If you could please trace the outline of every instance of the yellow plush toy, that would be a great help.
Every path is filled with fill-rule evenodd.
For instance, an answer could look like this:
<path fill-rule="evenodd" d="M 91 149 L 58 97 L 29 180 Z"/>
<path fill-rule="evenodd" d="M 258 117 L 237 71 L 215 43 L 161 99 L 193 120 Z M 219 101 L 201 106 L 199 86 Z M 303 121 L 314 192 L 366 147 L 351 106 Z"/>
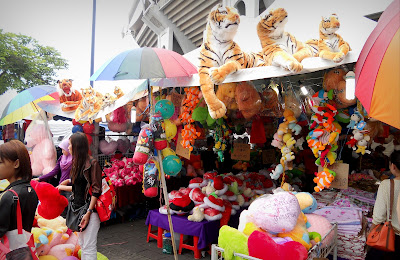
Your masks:
<path fill-rule="evenodd" d="M 34 238 L 34 242 L 37 249 L 38 248 L 42 245 L 48 244 L 49 241 L 48 236 L 50 236 L 51 235 L 53 231 L 50 229 L 43 229 L 35 227 L 33 227 L 31 231 L 32 234 Z"/>
<path fill-rule="evenodd" d="M 48 228 L 54 230 L 59 230 L 63 232 L 66 232 L 68 229 L 66 225 L 66 220 L 62 217 L 60 216 L 54 219 L 50 220 L 45 219 L 37 215 L 37 222 L 39 227 L 42 228 Z"/>
<path fill-rule="evenodd" d="M 236 87 L 237 83 L 226 83 L 218 86 L 218 89 L 216 93 L 217 98 L 223 102 L 228 110 L 233 110 L 238 108 L 237 104 L 235 100 L 235 95 Z"/>

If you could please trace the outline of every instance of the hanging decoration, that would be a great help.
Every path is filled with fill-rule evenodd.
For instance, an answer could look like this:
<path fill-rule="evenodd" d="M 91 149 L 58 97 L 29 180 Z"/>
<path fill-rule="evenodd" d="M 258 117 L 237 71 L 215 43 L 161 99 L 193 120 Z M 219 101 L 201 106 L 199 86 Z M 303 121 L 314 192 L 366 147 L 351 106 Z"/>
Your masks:
<path fill-rule="evenodd" d="M 192 151 L 195 140 L 200 136 L 200 133 L 196 130 L 192 116 L 194 110 L 200 101 L 200 95 L 201 93 L 199 87 L 191 87 L 189 88 L 185 88 L 186 97 L 183 101 L 183 111 L 180 116 L 181 121 L 185 124 L 184 128 L 181 132 L 182 137 L 182 141 L 181 143 L 184 148 L 189 148 L 190 151 Z"/>

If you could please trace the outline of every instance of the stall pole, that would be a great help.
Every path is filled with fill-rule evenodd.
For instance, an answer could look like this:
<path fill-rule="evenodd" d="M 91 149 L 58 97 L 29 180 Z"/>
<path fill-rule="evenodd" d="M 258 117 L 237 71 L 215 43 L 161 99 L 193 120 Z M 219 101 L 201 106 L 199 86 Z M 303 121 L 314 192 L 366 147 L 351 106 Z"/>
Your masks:
<path fill-rule="evenodd" d="M 168 219 L 170 230 L 172 243 L 173 247 L 174 257 L 175 260 L 179 260 L 178 259 L 175 242 L 173 227 L 171 215 L 170 210 L 169 201 L 168 197 L 166 184 L 165 175 L 163 168 L 161 153 L 161 151 L 157 150 L 157 154 L 158 160 L 160 166 L 161 174 L 161 179 L 162 187 L 164 198 L 166 204 L 167 210 Z"/>

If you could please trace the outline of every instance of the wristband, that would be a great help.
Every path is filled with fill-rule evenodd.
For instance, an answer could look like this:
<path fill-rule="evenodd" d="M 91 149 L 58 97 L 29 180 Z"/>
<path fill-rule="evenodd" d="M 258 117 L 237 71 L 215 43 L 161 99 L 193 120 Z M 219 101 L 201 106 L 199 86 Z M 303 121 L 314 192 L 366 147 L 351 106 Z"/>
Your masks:
<path fill-rule="evenodd" d="M 88 209 L 87 212 L 93 213 L 93 209 Z"/>

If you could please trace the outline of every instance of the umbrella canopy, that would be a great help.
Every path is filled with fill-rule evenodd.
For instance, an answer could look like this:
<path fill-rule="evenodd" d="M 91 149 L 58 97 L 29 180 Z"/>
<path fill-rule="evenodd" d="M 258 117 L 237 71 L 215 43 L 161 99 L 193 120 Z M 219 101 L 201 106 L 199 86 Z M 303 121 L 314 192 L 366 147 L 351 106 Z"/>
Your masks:
<path fill-rule="evenodd" d="M 356 76 L 356 95 L 368 113 L 369 116 L 400 129 L 400 38 L 400 1 L 393 1 L 382 14 L 376 27 L 369 37 L 362 50 L 358 59 L 355 72 Z"/>
<path fill-rule="evenodd" d="M 25 90 L 16 95 L 7 105 L 4 110 L 1 117 L 0 125 L 4 125 L 13 123 L 23 119 L 30 116 L 39 111 L 40 108 L 36 105 L 37 102 L 49 100 L 54 100 L 54 97 L 48 96 L 58 90 L 53 86 L 45 85 L 40 85 Z"/>
<path fill-rule="evenodd" d="M 176 52 L 164 49 L 143 47 L 123 52 L 118 55 L 107 62 L 91 76 L 90 81 L 103 80 L 116 80 L 139 79 L 168 78 L 190 76 L 198 72 L 194 65 L 185 58 Z"/>

